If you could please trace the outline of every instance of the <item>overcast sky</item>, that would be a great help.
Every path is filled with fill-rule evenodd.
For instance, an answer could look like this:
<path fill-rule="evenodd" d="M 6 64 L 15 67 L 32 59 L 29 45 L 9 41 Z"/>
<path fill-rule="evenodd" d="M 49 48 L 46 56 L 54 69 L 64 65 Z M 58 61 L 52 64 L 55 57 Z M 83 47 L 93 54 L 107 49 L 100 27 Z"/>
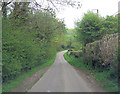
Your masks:
<path fill-rule="evenodd" d="M 83 17 L 84 13 L 85 13 L 89 10 L 93 10 L 93 12 L 95 12 L 97 11 L 92 9 L 98 9 L 99 11 L 99 13 L 100 15 L 105 17 L 107 15 L 111 15 L 115 14 L 118 10 L 118 3 L 120 0 L 78 0 L 81 1 L 82 5 L 83 6 L 79 9 L 69 8 L 71 7 L 67 8 L 67 7 L 62 11 L 58 14 L 57 13 L 57 18 L 64 18 L 65 23 L 67 28 L 74 28 L 74 23 L 77 19 L 81 19 Z"/>

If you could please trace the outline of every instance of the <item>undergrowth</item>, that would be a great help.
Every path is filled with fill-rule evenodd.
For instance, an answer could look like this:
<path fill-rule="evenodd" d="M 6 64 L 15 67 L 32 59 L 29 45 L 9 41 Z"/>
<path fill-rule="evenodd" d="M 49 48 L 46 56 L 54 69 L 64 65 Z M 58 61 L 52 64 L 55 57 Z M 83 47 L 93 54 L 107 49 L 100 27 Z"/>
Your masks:
<path fill-rule="evenodd" d="M 53 64 L 55 59 L 56 54 L 55 56 L 54 54 L 54 57 L 49 60 L 47 60 L 47 62 L 34 68 L 27 72 L 26 72 L 15 79 L 13 80 L 8 81 L 10 82 L 4 83 L 2 85 L 2 92 L 9 92 L 14 88 L 18 86 L 25 78 L 30 76 L 37 72 L 38 70 L 47 66 L 49 66 Z"/>
<path fill-rule="evenodd" d="M 84 58 L 83 57 L 75 58 L 75 56 L 73 55 L 69 55 L 66 53 L 65 52 L 64 57 L 68 62 L 69 63 L 74 66 L 78 68 L 80 68 L 86 71 L 91 73 L 91 71 L 93 75 L 91 76 L 99 82 L 105 83 L 104 84 L 102 87 L 106 90 L 110 92 L 118 92 L 118 79 L 114 77 L 111 77 L 111 74 L 115 71 L 113 69 L 107 70 L 104 69 L 102 72 L 101 70 L 97 68 L 93 69 L 94 68 L 90 65 L 85 65 L 84 60 Z"/>

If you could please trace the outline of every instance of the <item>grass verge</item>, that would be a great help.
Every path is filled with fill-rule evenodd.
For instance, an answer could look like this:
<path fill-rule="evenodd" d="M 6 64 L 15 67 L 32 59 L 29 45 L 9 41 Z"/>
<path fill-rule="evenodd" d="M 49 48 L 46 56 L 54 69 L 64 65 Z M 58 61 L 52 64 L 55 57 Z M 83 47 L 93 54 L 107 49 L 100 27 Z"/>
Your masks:
<path fill-rule="evenodd" d="M 15 79 L 13 80 L 11 80 L 7 83 L 3 83 L 2 86 L 2 92 L 9 92 L 14 88 L 18 86 L 25 78 L 30 76 L 37 72 L 38 70 L 47 66 L 49 66 L 53 64 L 56 56 L 55 54 L 54 58 L 51 58 L 51 60 L 49 60 L 45 63 L 34 68 L 27 72 L 26 72 Z"/>
<path fill-rule="evenodd" d="M 118 92 L 118 80 L 114 78 L 111 78 L 110 75 L 112 71 L 113 70 L 106 71 L 108 70 L 105 70 L 102 72 L 99 71 L 99 69 L 94 69 L 90 66 L 86 66 L 84 63 L 84 61 L 83 57 L 75 58 L 74 55 L 69 55 L 66 53 L 65 52 L 64 57 L 67 61 L 69 63 L 74 66 L 78 68 L 80 68 L 88 72 L 92 73 L 92 75 L 90 75 L 98 81 L 98 82 L 102 82 L 104 84 L 103 87 L 104 89 L 110 92 Z"/>

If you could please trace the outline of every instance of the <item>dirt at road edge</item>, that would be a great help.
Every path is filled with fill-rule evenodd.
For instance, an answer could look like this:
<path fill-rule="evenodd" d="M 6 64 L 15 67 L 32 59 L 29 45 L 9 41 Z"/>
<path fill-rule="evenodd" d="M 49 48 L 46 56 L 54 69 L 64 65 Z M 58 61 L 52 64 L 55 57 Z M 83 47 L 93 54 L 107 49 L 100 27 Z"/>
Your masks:
<path fill-rule="evenodd" d="M 26 92 L 38 81 L 49 68 L 51 66 L 47 66 L 47 67 L 42 68 L 37 71 L 36 73 L 31 76 L 26 78 L 15 88 L 10 92 Z"/>
<path fill-rule="evenodd" d="M 77 68 L 71 65 L 77 72 L 87 83 L 88 87 L 91 88 L 92 92 L 109 92 L 105 90 L 102 88 L 102 86 L 104 84 L 97 82 L 94 78 L 93 79 L 89 73 L 79 68 Z"/>

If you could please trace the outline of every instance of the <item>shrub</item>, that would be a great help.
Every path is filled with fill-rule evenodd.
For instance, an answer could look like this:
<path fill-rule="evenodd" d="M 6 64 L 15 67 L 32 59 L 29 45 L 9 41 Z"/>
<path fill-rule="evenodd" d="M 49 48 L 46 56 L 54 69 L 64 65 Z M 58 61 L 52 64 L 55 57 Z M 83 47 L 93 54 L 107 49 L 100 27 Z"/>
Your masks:
<path fill-rule="evenodd" d="M 117 68 L 117 62 L 113 62 L 113 59 L 114 61 L 117 54 L 118 44 L 118 34 L 113 34 L 105 36 L 101 39 L 103 40 L 96 41 L 92 43 L 87 44 L 84 50 L 85 63 L 86 62 L 88 64 L 90 60 L 93 64 L 93 65 L 97 65 L 96 64 L 100 67 L 106 67 L 111 66 L 115 68 Z"/>

